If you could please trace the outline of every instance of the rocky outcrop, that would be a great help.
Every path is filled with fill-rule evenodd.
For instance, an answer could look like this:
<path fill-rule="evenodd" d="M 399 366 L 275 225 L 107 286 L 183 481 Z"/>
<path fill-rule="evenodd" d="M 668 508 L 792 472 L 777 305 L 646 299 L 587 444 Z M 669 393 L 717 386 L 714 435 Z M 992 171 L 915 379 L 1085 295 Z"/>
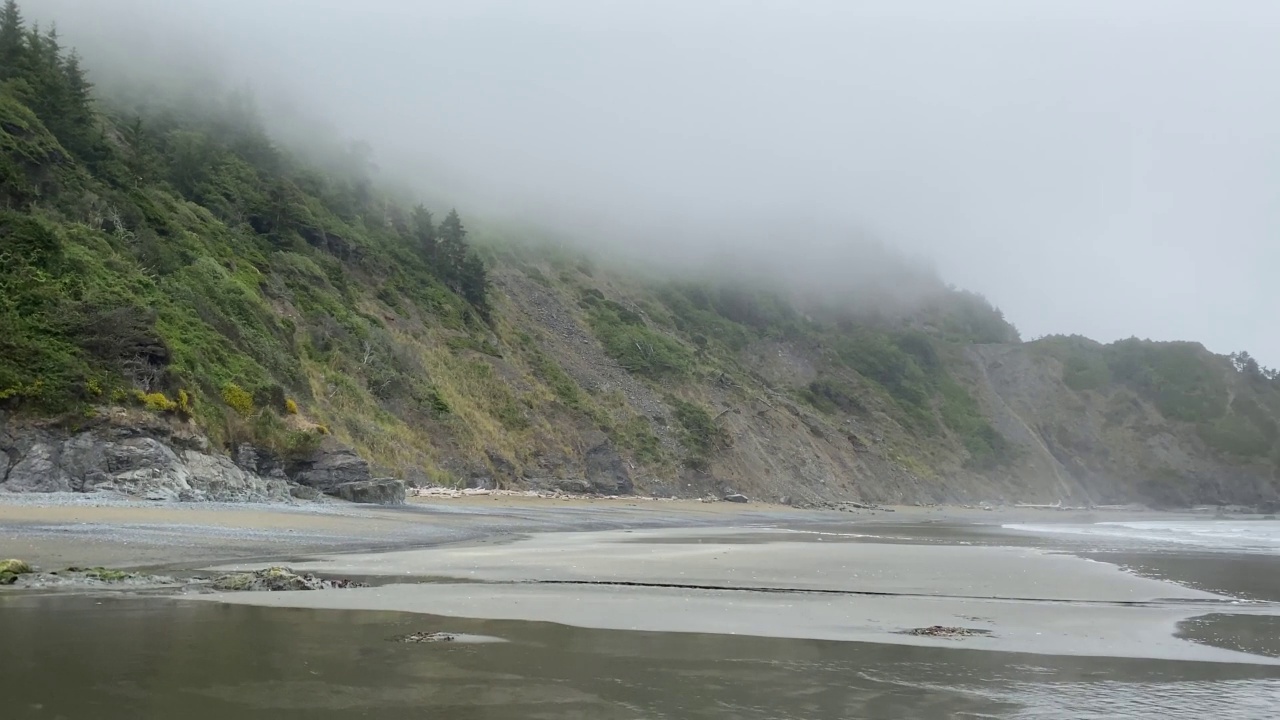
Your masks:
<path fill-rule="evenodd" d="M 289 482 L 282 477 L 264 477 L 240 468 L 228 457 L 205 452 L 203 439 L 140 413 L 116 410 L 77 429 L 50 424 L 7 426 L 0 438 L 0 449 L 8 459 L 0 477 L 0 492 L 80 492 L 113 491 L 141 498 L 160 500 L 274 501 L 289 499 Z"/>
<path fill-rule="evenodd" d="M 343 446 L 332 440 L 326 440 L 317 451 L 307 458 L 295 461 L 289 465 L 287 473 L 295 482 L 331 495 L 339 486 L 372 480 L 370 467 L 367 461 L 362 458 L 351 448 Z"/>
<path fill-rule="evenodd" d="M 624 461 L 611 443 L 604 442 L 589 450 L 585 456 L 586 478 L 592 492 L 609 495 L 621 495 L 633 493 L 634 489 L 632 480 Z"/>
<path fill-rule="evenodd" d="M 323 494 L 361 503 L 396 504 L 405 502 L 404 485 L 396 479 L 371 479 L 368 463 L 349 449 L 331 441 L 309 457 L 289 467 L 271 452 L 241 443 L 230 456 L 209 452 L 207 440 L 194 429 L 141 411 L 112 409 L 76 428 L 49 422 L 12 423 L 0 416 L 0 492 L 22 493 L 111 491 L 149 500 L 212 501 L 290 501 L 294 499 L 315 499 Z"/>
<path fill-rule="evenodd" d="M 313 575 L 296 573 L 289 568 L 277 566 L 255 571 L 232 573 L 215 578 L 210 585 L 211 589 L 223 591 L 266 591 L 271 592 L 288 591 L 336 589 L 364 587 L 364 584 L 343 579 L 333 580 L 320 578 Z"/>
<path fill-rule="evenodd" d="M 404 504 L 406 495 L 405 484 L 398 480 L 390 478 L 375 479 L 341 484 L 331 489 L 329 494 L 344 500 L 356 503 L 389 505 L 394 504 Z"/>

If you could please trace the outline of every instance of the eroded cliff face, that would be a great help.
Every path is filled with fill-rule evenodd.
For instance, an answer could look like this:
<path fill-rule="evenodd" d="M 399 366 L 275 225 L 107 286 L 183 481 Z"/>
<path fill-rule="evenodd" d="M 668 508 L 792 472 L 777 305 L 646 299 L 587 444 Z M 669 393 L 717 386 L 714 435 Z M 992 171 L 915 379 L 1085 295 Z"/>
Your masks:
<path fill-rule="evenodd" d="M 62 492 L 112 492 L 140 499 L 170 501 L 282 502 L 296 498 L 313 499 L 322 493 L 357 502 L 395 503 L 404 501 L 404 485 L 397 480 L 371 478 L 368 464 L 342 447 L 321 447 L 291 469 L 287 463 L 249 445 L 240 445 L 232 455 L 212 451 L 205 436 L 191 424 L 171 422 L 153 414 L 125 408 L 105 408 L 96 417 L 74 423 L 0 417 L 0 492 L 17 493 Z M 331 469 L 327 475 L 315 468 Z"/>
<path fill-rule="evenodd" d="M 1277 469 L 1271 457 L 1241 457 L 1221 452 L 1205 441 L 1198 424 L 1169 418 L 1149 399 L 1119 383 L 1104 383 L 1089 389 L 1073 389 L 1064 380 L 1064 363 L 1028 345 L 968 347 L 967 354 L 980 373 L 977 388 L 996 428 L 1023 450 L 1018 461 L 1003 472 L 1011 483 L 1020 483 L 1028 490 L 1040 488 L 1045 499 L 1056 497 L 1069 502 L 1102 504 L 1136 502 L 1175 506 L 1198 504 L 1263 504 L 1277 500 Z M 1227 374 L 1228 391 L 1238 378 Z"/>
<path fill-rule="evenodd" d="M 0 166 L 0 240 L 0 411 L 16 413 L 0 421 L 0 492 L 113 491 L 157 499 L 278 500 L 318 493 L 359 501 L 397 502 L 406 483 L 694 496 L 741 494 L 763 500 L 898 502 L 1261 502 L 1275 497 L 1280 454 L 1280 377 L 1248 361 L 1215 356 L 1195 344 L 1124 341 L 1105 346 L 1076 337 L 1019 343 L 1016 330 L 986 301 L 895 261 L 864 268 L 844 286 L 800 287 L 779 277 L 667 272 L 660 277 L 561 245 L 536 243 L 520 228 L 466 228 L 455 211 L 436 222 L 425 208 L 398 205 L 357 169 L 313 167 L 276 149 L 255 122 L 227 122 L 216 103 L 182 118 L 94 111 L 84 96 L 78 126 L 6 85 L 0 88 Z M 55 54 L 40 56 L 52 66 L 23 79 L 35 88 L 67 67 Z"/>

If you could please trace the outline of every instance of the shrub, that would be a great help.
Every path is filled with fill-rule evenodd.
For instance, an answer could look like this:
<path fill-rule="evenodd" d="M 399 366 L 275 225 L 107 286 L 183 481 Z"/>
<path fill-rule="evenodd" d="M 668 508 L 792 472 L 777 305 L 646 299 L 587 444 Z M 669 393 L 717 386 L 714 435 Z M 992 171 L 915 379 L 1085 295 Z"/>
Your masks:
<path fill-rule="evenodd" d="M 139 391 L 138 395 L 138 399 L 146 409 L 155 412 L 173 412 L 177 410 L 180 405 L 166 397 L 163 393 L 158 392 L 145 394 Z"/>
<path fill-rule="evenodd" d="M 309 456 L 317 450 L 321 443 L 324 433 L 320 432 L 320 427 L 317 427 L 315 432 L 299 431 L 290 431 L 284 439 L 283 455 L 290 458 L 303 458 Z"/>
<path fill-rule="evenodd" d="M 178 413 L 185 418 L 189 418 L 193 415 L 194 409 L 192 403 L 191 397 L 185 389 L 179 389 L 176 403 Z"/>
<path fill-rule="evenodd" d="M 838 410 L 847 413 L 865 414 L 868 410 L 858 397 L 855 390 L 839 382 L 827 379 L 819 379 L 810 383 L 801 393 L 801 397 L 820 411 L 830 414 Z"/>
<path fill-rule="evenodd" d="M 221 389 L 221 396 L 225 404 L 241 415 L 246 416 L 252 413 L 254 408 L 254 403 L 252 395 L 235 383 L 228 383 Z"/>
<path fill-rule="evenodd" d="M 591 326 L 607 353 L 628 371 L 656 379 L 688 375 L 693 366 L 693 354 L 685 346 L 668 336 L 648 328 L 637 314 L 627 311 L 625 318 L 609 307 L 599 304 L 590 314 Z"/>
<path fill-rule="evenodd" d="M 708 411 L 699 405 L 669 395 L 667 402 L 675 410 L 675 418 L 681 429 L 680 440 L 688 452 L 686 459 L 689 466 L 697 470 L 705 470 L 709 467 L 711 454 L 722 445 L 726 439 L 724 432 L 717 424 Z"/>
<path fill-rule="evenodd" d="M 297 415 L 299 411 L 298 405 L 294 399 L 290 398 L 286 398 L 285 403 L 285 410 L 288 414 L 293 415 Z"/>

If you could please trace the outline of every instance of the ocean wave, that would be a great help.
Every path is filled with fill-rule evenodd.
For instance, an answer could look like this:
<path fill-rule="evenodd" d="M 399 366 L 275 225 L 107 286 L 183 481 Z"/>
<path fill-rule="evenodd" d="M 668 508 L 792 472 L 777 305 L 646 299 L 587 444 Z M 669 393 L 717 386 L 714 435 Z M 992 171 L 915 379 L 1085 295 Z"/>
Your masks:
<path fill-rule="evenodd" d="M 1188 521 L 1142 521 L 1104 522 L 1092 524 L 1008 524 L 1001 526 L 1006 529 L 1039 534 L 1078 536 L 1099 539 L 1130 541 L 1140 543 L 1165 543 L 1219 550 L 1280 553 L 1280 521 L 1192 520 Z"/>

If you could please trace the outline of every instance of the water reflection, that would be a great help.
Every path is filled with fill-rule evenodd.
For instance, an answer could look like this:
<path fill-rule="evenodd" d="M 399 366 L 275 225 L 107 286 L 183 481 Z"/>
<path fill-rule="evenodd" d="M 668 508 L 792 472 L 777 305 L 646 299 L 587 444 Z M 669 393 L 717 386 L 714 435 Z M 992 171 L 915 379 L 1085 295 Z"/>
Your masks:
<path fill-rule="evenodd" d="M 1280 692 L 1280 670 L 1261 666 L 1053 657 L 886 645 L 708 635 L 600 631 L 540 623 L 461 620 L 376 612 L 345 612 L 227 606 L 169 599 L 0 596 L 0 691 L 7 718 L 193 718 L 439 718 L 449 720 L 527 718 L 816 718 L 1091 717 L 1195 717 L 1211 711 L 1223 717 L 1269 717 Z M 499 644 L 402 644 L 389 639 L 416 630 L 445 630 L 506 638 Z"/>

